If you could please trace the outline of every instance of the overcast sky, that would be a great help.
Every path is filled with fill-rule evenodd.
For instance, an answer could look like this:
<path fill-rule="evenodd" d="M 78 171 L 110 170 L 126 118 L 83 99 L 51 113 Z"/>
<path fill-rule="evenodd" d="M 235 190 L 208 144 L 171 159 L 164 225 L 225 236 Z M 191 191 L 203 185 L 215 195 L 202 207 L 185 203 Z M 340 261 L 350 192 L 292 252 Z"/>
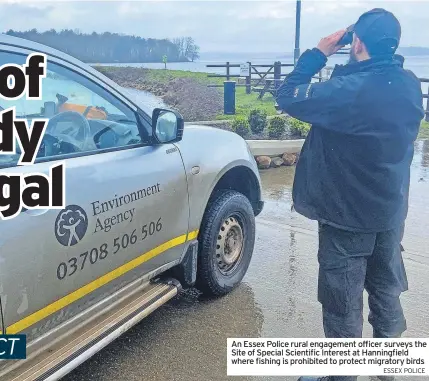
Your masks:
<path fill-rule="evenodd" d="M 77 28 L 84 32 L 117 32 L 155 38 L 172 38 L 178 36 L 192 36 L 200 46 L 202 52 L 293 52 L 294 42 L 295 14 L 295 1 L 288 0 L 280 1 L 261 0 L 257 1 L 162 1 L 95 1 L 58 1 L 54 2 L 38 1 L 9 1 L 0 1 L 1 27 L 4 32 L 9 29 L 24 30 L 35 28 L 39 30 L 71 28 Z M 415 1 L 389 1 L 377 0 L 369 1 L 347 0 L 338 1 L 320 0 L 316 1 L 302 0 L 302 36 L 301 43 L 303 47 L 313 47 L 322 36 L 343 28 L 356 21 L 361 13 L 375 7 L 382 7 L 394 12 L 401 22 L 403 30 L 402 46 L 429 46 L 429 0 Z"/>

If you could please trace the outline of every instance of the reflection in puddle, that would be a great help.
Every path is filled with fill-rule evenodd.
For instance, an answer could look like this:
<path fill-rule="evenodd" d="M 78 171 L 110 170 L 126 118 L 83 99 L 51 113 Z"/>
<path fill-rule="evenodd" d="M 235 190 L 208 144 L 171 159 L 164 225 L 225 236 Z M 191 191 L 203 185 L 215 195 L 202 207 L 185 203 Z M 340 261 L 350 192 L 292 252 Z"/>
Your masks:
<path fill-rule="evenodd" d="M 295 235 L 297 234 L 293 231 L 290 231 L 290 246 L 288 262 L 288 271 L 287 284 L 288 288 L 292 289 L 296 289 L 296 274 L 297 270 L 296 261 L 296 247 L 297 243 Z M 288 302 L 288 307 L 287 316 L 286 320 L 288 321 L 292 319 L 296 312 L 296 298 L 289 295 L 287 300 Z"/>
<path fill-rule="evenodd" d="M 282 167 L 278 168 L 272 168 L 267 170 L 261 171 L 261 176 L 263 185 L 263 189 L 266 196 L 271 200 L 279 200 L 286 196 L 290 195 L 291 190 L 293 183 L 295 172 L 295 167 Z"/>
<path fill-rule="evenodd" d="M 421 150 L 421 170 L 420 177 L 419 181 L 425 181 L 428 179 L 429 157 L 429 140 L 424 140 L 426 141 L 421 142 L 422 149 Z"/>

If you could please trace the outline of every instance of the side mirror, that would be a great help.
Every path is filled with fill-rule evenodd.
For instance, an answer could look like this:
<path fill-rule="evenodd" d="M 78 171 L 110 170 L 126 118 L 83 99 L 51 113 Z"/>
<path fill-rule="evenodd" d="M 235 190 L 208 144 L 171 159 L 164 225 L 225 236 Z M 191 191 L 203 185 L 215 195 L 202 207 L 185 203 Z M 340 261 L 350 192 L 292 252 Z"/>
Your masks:
<path fill-rule="evenodd" d="M 163 109 L 156 108 L 153 112 L 152 119 L 152 130 L 153 136 L 157 142 L 161 144 L 178 142 L 182 139 L 184 128 L 184 122 L 183 118 L 180 114 L 176 112 L 171 110 Z"/>

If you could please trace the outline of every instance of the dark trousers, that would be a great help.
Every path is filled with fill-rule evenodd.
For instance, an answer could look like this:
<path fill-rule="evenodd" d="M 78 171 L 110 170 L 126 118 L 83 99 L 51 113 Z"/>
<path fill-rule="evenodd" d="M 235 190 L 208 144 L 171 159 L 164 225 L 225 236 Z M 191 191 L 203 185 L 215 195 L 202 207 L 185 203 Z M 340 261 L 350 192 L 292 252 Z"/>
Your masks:
<path fill-rule="evenodd" d="M 323 324 L 326 338 L 362 338 L 363 318 L 363 292 L 365 288 L 368 292 L 370 313 L 368 319 L 373 328 L 373 338 L 392 338 L 399 337 L 406 329 L 406 322 L 399 298 L 401 293 L 409 289 L 401 251 L 401 244 L 404 227 L 389 231 L 377 233 L 358 233 L 341 230 L 325 224 L 319 224 L 319 250 L 318 254 L 319 268 L 318 299 L 323 308 Z M 332 377 L 332 381 L 355 381 L 357 377 L 338 377 Z"/>

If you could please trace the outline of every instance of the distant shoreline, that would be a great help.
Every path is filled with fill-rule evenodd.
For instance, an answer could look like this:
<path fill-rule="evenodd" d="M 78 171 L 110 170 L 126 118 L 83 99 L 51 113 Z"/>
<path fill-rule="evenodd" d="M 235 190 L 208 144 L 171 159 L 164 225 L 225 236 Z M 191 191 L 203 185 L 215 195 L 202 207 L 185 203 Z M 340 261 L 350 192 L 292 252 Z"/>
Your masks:
<path fill-rule="evenodd" d="M 164 62 L 160 60 L 155 60 L 153 61 L 146 61 L 142 62 L 138 61 L 133 62 L 123 61 L 110 62 L 106 61 L 107 62 L 99 61 L 95 62 L 85 61 L 81 61 L 87 64 L 92 66 L 97 65 L 103 65 L 112 66 L 120 64 L 164 64 Z M 187 60 L 172 60 L 167 62 L 167 66 L 170 63 L 190 63 L 193 61 Z"/>

